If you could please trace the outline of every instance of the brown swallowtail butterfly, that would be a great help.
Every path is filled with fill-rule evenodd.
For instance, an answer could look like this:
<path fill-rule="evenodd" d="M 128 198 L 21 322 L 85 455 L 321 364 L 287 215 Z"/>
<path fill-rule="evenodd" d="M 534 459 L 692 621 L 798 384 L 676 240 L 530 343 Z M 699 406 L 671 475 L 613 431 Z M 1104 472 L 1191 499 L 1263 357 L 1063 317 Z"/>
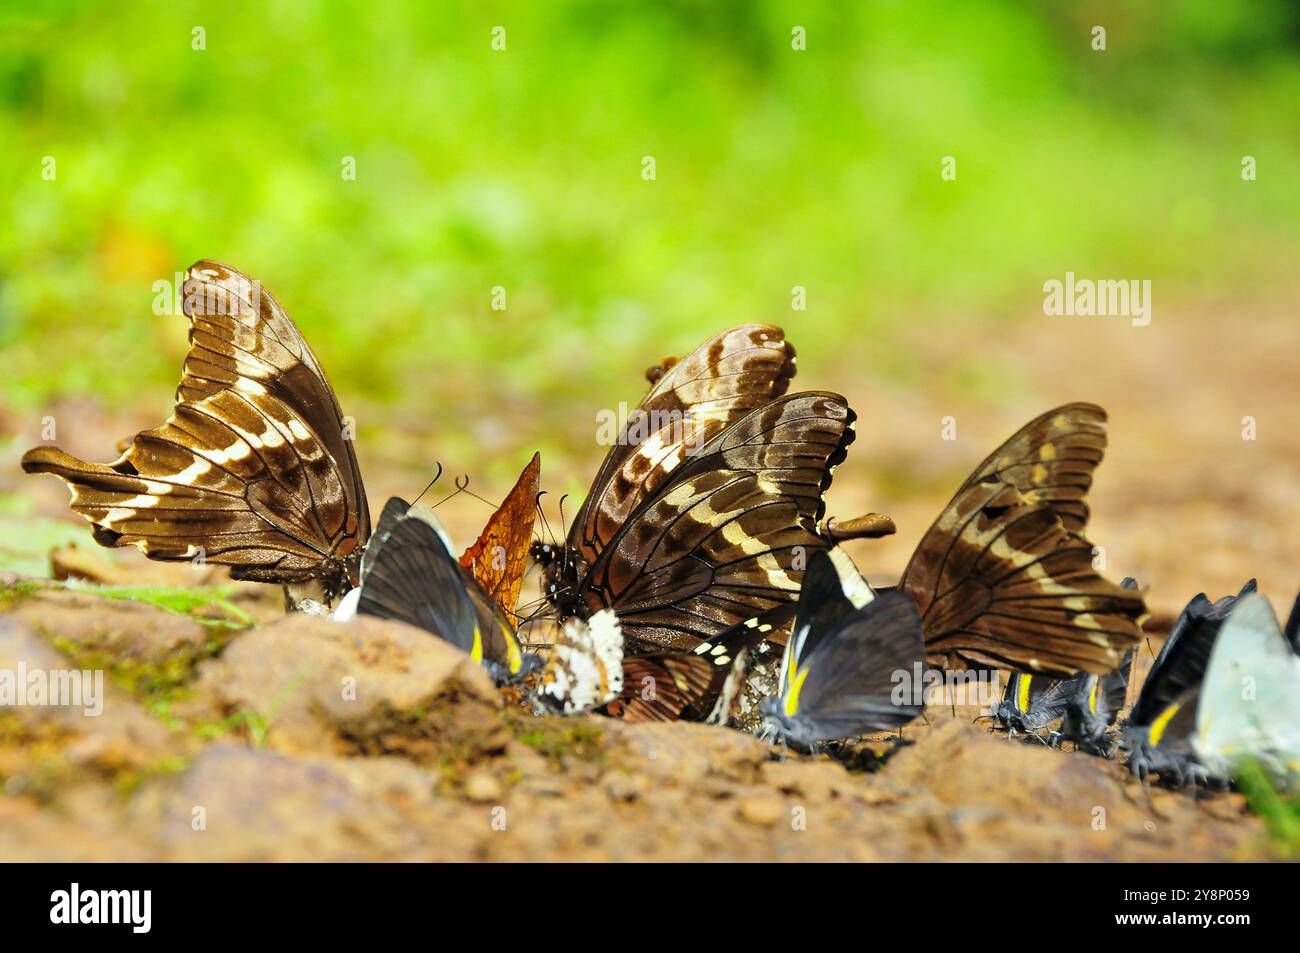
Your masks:
<path fill-rule="evenodd" d="M 316 357 L 282 305 L 256 281 L 230 267 L 200 260 L 187 271 L 182 307 L 190 322 L 189 347 L 171 416 L 161 427 L 137 434 L 117 461 L 104 465 L 79 460 L 53 447 L 39 447 L 26 452 L 21 463 L 28 473 L 52 473 L 65 481 L 72 493 L 71 508 L 92 523 L 95 540 L 105 546 L 135 545 L 150 558 L 171 561 L 201 559 L 230 566 L 234 578 L 292 585 L 316 583 L 327 602 L 356 582 L 360 557 L 371 531 L 367 503 L 352 443 L 337 400 Z"/>
<path fill-rule="evenodd" d="M 811 392 L 780 397 L 742 415 L 690 454 L 680 443 L 665 458 L 644 445 L 632 455 L 642 463 L 621 468 L 639 475 L 619 491 L 599 478 L 558 554 L 545 544 L 534 544 L 534 554 L 544 566 L 545 593 L 562 620 L 574 615 L 585 618 L 605 607 L 616 610 L 631 651 L 648 646 L 689 650 L 744 620 L 797 597 L 804 562 L 811 550 L 829 546 L 816 530 L 824 511 L 823 495 L 853 436 L 854 414 L 839 394 Z M 692 360 L 688 358 L 663 377 L 661 385 Z"/>
<path fill-rule="evenodd" d="M 1141 594 L 1105 579 L 1094 566 L 1094 545 L 1083 536 L 1089 513 L 1086 496 L 1106 446 L 1106 413 L 1095 404 L 1073 403 L 1053 409 L 1028 423 L 975 469 L 921 540 L 898 585 L 914 598 L 921 612 L 928 658 L 935 664 L 1001 667 L 1030 673 L 1068 676 L 1080 670 L 1104 675 L 1118 666 L 1125 651 L 1142 637 L 1138 619 L 1146 611 Z"/>
<path fill-rule="evenodd" d="M 535 543 L 533 553 L 544 568 L 544 593 L 562 620 L 575 615 L 584 618 L 605 607 L 617 610 L 632 655 L 639 648 L 689 648 L 797 593 L 799 574 L 791 565 L 801 544 L 824 546 L 813 531 L 822 511 L 820 493 L 852 436 L 852 413 L 836 395 L 804 395 L 781 401 L 796 370 L 796 354 L 779 327 L 752 323 L 721 332 L 681 360 L 669 358 L 647 372 L 651 388 L 613 442 L 561 547 Z"/>

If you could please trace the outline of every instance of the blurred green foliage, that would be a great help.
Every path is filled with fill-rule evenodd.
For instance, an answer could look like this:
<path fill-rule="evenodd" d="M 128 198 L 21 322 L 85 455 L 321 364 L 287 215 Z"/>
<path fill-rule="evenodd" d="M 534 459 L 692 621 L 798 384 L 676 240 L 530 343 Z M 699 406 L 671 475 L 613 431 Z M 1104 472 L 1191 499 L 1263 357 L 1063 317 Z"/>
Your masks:
<path fill-rule="evenodd" d="M 1283 859 L 1292 859 L 1300 855 L 1300 794 L 1294 791 L 1289 792 L 1279 791 L 1273 778 L 1259 762 L 1247 759 L 1239 768 L 1235 779 L 1240 789 L 1244 793 L 1253 812 L 1263 820 L 1270 834 L 1275 847 Z"/>
<path fill-rule="evenodd" d="M 528 402 L 578 392 L 605 404 L 640 393 L 634 371 L 731 323 L 759 318 L 787 324 L 804 358 L 849 359 L 900 375 L 876 332 L 896 326 L 923 339 L 951 322 L 1041 313 L 1042 281 L 1065 273 L 1151 278 L 1179 296 L 1276 294 L 1292 274 L 1300 241 L 1300 125 L 1300 12 L 1287 0 L 1077 3 L 866 0 L 817 4 L 699 0 L 640 3 L 585 0 L 503 3 L 92 2 L 0 0 L 0 290 L 1 404 L 34 409 L 54 396 L 96 392 L 111 404 L 175 384 L 185 322 L 152 314 L 153 284 L 203 256 L 224 260 L 264 280 L 299 321 L 343 395 L 463 411 L 478 393 Z M 1260 181 L 1242 183 L 1241 158 L 1256 156 Z M 807 288 L 808 311 L 790 312 L 794 285 Z M 1107 27 L 1107 51 L 1090 49 L 1093 25 Z M 940 179 L 943 156 L 957 158 L 957 180 Z M 507 288 L 507 310 L 490 310 L 495 285 Z M 806 28 L 807 50 L 791 50 L 792 27 Z M 642 157 L 655 157 L 656 181 L 642 180 Z M 506 27 L 506 51 L 491 49 L 495 25 Z M 356 181 L 342 178 L 343 157 L 356 157 Z M 57 179 L 41 179 L 43 157 L 55 158 Z M 204 28 L 205 50 L 192 49 L 195 26 Z"/>

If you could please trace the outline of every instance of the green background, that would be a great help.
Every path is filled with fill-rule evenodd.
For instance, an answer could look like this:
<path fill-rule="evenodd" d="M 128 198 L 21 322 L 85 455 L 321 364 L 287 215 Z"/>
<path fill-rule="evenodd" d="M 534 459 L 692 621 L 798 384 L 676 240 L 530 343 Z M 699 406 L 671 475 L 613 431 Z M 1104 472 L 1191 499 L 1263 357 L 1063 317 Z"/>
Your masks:
<path fill-rule="evenodd" d="M 832 359 L 885 323 L 915 321 L 925 329 L 1039 308 L 1042 281 L 1066 271 L 1175 280 L 1188 297 L 1267 285 L 1296 262 L 1300 192 L 1241 188 L 1240 157 L 1256 155 L 1263 178 L 1297 164 L 1300 20 L 1288 2 L 1054 3 L 861 2 L 816 4 L 718 2 L 604 3 L 582 1 L 509 4 L 352 3 L 6 3 L 0 22 L 0 332 L 5 403 L 25 410 L 64 393 L 92 392 L 108 402 L 138 398 L 143 384 L 170 385 L 183 347 L 183 322 L 151 315 L 152 284 L 202 256 L 222 259 L 264 280 L 298 320 L 341 391 L 397 402 L 477 389 L 529 399 L 590 387 L 596 394 L 665 351 L 682 350 L 720 326 L 756 318 L 797 325 L 801 356 Z M 807 288 L 808 311 L 791 313 L 791 287 Z M 907 374 L 885 353 L 873 355 L 881 374 Z M 1105 23 L 1108 50 L 1092 51 L 1090 30 Z M 507 311 L 490 310 L 492 286 L 507 288 Z M 957 181 L 940 179 L 942 156 L 957 159 Z M 807 50 L 791 50 L 792 26 L 806 27 Z M 506 27 L 506 52 L 491 49 L 493 26 Z M 57 180 L 41 180 L 42 157 L 56 158 Z M 342 179 L 342 156 L 356 157 L 357 180 Z M 657 160 L 656 181 L 641 178 L 644 155 Z M 206 50 L 191 49 L 193 27 L 205 28 Z"/>
<path fill-rule="evenodd" d="M 594 414 L 642 393 L 641 370 L 666 354 L 682 353 L 721 328 L 752 319 L 783 324 L 800 351 L 800 386 L 833 389 L 870 403 L 860 385 L 893 387 L 908 399 L 942 392 L 945 408 L 997 405 L 1026 420 L 1050 399 L 1022 383 L 1046 336 L 1106 334 L 1103 323 L 1043 318 L 1043 281 L 1064 276 L 1152 280 L 1165 331 L 1189 309 L 1219 321 L 1226 338 L 1251 331 L 1252 308 L 1294 299 L 1299 242 L 1300 12 L 1277 2 L 978 3 L 883 0 L 821 4 L 720 2 L 374 3 L 0 2 L 0 423 L 16 455 L 35 441 L 43 414 L 57 415 L 64 447 L 106 461 L 119 438 L 162 419 L 185 349 L 185 320 L 153 313 L 154 286 L 203 256 L 223 260 L 262 280 L 297 319 L 358 426 L 368 483 L 411 494 L 440 460 L 503 491 L 533 449 L 541 449 L 553 491 L 581 492 L 595 464 Z M 1109 344 L 1093 340 L 1068 395 L 1091 395 L 1090 377 Z M 877 453 L 872 472 L 889 486 L 925 479 L 914 462 L 893 476 Z M 1257 159 L 1259 181 L 1242 182 L 1244 155 Z M 805 288 L 807 310 L 791 310 L 794 287 Z M 491 309 L 493 287 L 506 289 L 506 310 Z M 1106 50 L 1092 49 L 1095 26 L 1106 28 Z M 956 180 L 941 177 L 945 155 L 956 160 Z M 505 27 L 506 51 L 492 49 L 496 26 Z M 791 49 L 794 28 L 804 28 L 806 50 Z M 655 180 L 643 179 L 644 157 L 655 158 Z M 42 179 L 44 158 L 53 157 L 57 178 Z M 345 156 L 355 159 L 356 180 L 343 178 Z M 1143 331 L 1133 343 L 1168 344 Z"/>

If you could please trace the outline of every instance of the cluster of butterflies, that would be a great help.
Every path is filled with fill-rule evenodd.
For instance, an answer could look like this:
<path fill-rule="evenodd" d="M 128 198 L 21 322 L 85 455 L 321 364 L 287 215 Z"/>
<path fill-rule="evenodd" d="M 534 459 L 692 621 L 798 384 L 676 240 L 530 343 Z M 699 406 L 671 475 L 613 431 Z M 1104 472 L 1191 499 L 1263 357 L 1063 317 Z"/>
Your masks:
<path fill-rule="evenodd" d="M 541 465 L 535 455 L 474 544 L 459 557 L 430 507 L 390 498 L 373 530 L 349 428 L 319 363 L 285 310 L 259 283 L 227 266 L 202 260 L 187 272 L 183 300 L 191 341 L 172 415 L 161 427 L 138 434 L 115 463 L 89 464 L 52 447 L 36 447 L 22 458 L 25 471 L 60 476 L 101 545 L 135 545 L 154 560 L 205 560 L 230 566 L 233 578 L 281 584 L 297 607 L 332 606 L 336 619 L 366 614 L 419 626 L 472 654 L 500 683 L 524 683 L 536 709 L 570 713 L 593 710 L 628 720 L 729 720 L 743 702 L 751 659 L 782 649 L 777 691 L 760 704 L 766 733 L 802 747 L 900 727 L 923 712 L 920 698 L 897 699 L 897 675 L 926 665 L 1011 670 L 1024 729 L 1040 718 L 1047 695 L 1068 699 L 1067 730 L 1101 746 L 1127 652 L 1140 642 L 1144 599 L 1135 586 L 1111 583 L 1094 568 L 1086 496 L 1106 445 L 1106 414 L 1099 406 L 1075 402 L 1033 419 L 978 466 L 926 532 L 896 587 L 875 590 L 862 577 L 838 543 L 893 533 L 893 522 L 878 513 L 843 521 L 826 518 L 824 496 L 853 439 L 855 415 L 841 395 L 817 391 L 786 393 L 797 369 L 795 351 L 779 327 L 751 323 L 719 333 L 683 359 L 666 359 L 646 372 L 650 388 L 603 462 L 564 540 L 533 541 Z M 1140 721 L 1141 700 L 1126 728 L 1152 770 L 1160 771 L 1173 734 L 1163 709 Z M 519 636 L 522 623 L 550 619 L 558 632 L 543 661 Z M 519 613 L 522 582 L 531 565 L 539 567 L 544 599 L 536 613 Z M 1161 657 L 1189 638 L 1175 633 Z"/>
<path fill-rule="evenodd" d="M 1072 739 L 1081 750 L 1111 758 L 1119 748 L 1127 753 L 1129 769 L 1141 779 L 1154 774 L 1177 785 L 1227 785 L 1246 758 L 1261 763 L 1281 786 L 1290 788 L 1300 783 L 1300 595 L 1282 627 L 1269 604 L 1250 579 L 1238 593 L 1212 602 L 1202 592 L 1184 607 L 1156 657 L 1128 717 L 1115 732 L 1108 731 L 1125 705 L 1132 668 L 1132 649 L 1119 669 L 1103 678 L 1085 673 L 1061 681 L 1016 673 L 994 717 L 1010 732 L 1026 732 L 1035 738 L 1059 720 L 1061 728 L 1044 739 L 1050 744 Z"/>

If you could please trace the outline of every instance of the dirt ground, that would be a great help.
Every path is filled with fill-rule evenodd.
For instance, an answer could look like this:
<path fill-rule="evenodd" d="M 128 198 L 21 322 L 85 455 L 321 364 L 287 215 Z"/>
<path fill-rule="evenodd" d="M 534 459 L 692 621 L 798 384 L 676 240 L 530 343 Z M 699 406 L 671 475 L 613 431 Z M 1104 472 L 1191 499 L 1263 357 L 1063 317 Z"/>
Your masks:
<path fill-rule="evenodd" d="M 1236 794 L 1201 798 L 1140 786 L 1116 763 L 990 735 L 967 709 L 939 710 L 904 732 L 906 743 L 874 769 L 775 751 L 739 732 L 696 725 L 627 726 L 596 718 L 534 720 L 443 645 L 397 626 L 369 623 L 353 632 L 308 619 L 278 620 L 277 592 L 241 585 L 234 600 L 263 622 L 247 629 L 88 594 L 37 590 L 9 577 L 0 608 L 0 667 L 92 661 L 109 669 L 112 693 L 103 718 L 85 719 L 57 710 L 0 708 L 0 859 L 179 859 L 1044 859 L 1057 860 L 1242 859 L 1272 857 L 1267 836 Z M 1157 311 L 1150 326 L 1136 329 L 1114 319 L 1047 318 L 929 330 L 903 321 L 878 347 L 907 373 L 874 374 L 869 359 L 820 368 L 801 363 L 797 387 L 841 390 L 859 412 L 858 436 L 828 498 L 832 514 L 884 511 L 899 524 L 895 538 L 851 544 L 850 551 L 872 582 L 892 584 L 924 530 L 968 470 L 1030 416 L 1068 400 L 1093 400 L 1111 411 L 1110 448 L 1096 479 L 1090 537 L 1105 548 L 1108 573 L 1139 579 L 1159 627 L 1197 591 L 1223 596 L 1254 575 L 1279 612 L 1286 612 L 1300 582 L 1300 430 L 1292 424 L 1300 383 L 1292 372 L 1295 307 L 1287 302 L 1245 317 L 1219 318 L 1212 309 Z M 544 410 L 488 390 L 473 416 L 433 414 L 436 397 L 405 409 L 360 408 L 362 465 L 375 513 L 389 493 L 417 493 L 440 458 L 452 473 L 473 472 L 477 493 L 498 500 L 533 448 L 542 445 L 548 518 L 557 526 L 559 495 L 581 492 L 600 459 L 591 437 L 595 410 L 640 396 L 640 368 L 629 368 L 627 393 L 595 396 L 576 392 Z M 50 522 L 68 516 L 62 485 L 20 474 L 17 458 L 39 439 L 40 419 L 6 411 L 0 495 L 25 502 L 2 513 L 10 552 L 42 544 Z M 93 459 L 111 459 L 116 439 L 161 420 L 169 397 L 164 391 L 121 413 L 72 399 L 48 410 L 61 421 L 60 446 Z M 189 571 L 90 550 L 80 555 L 117 582 L 195 581 Z M 441 510 L 456 540 L 467 544 L 486 518 L 487 506 L 462 495 Z M 338 679 L 353 676 L 364 686 L 358 701 L 338 704 Z M 946 416 L 956 418 L 957 440 L 940 439 Z M 972 376 L 971 354 L 988 354 L 987 369 Z"/>

